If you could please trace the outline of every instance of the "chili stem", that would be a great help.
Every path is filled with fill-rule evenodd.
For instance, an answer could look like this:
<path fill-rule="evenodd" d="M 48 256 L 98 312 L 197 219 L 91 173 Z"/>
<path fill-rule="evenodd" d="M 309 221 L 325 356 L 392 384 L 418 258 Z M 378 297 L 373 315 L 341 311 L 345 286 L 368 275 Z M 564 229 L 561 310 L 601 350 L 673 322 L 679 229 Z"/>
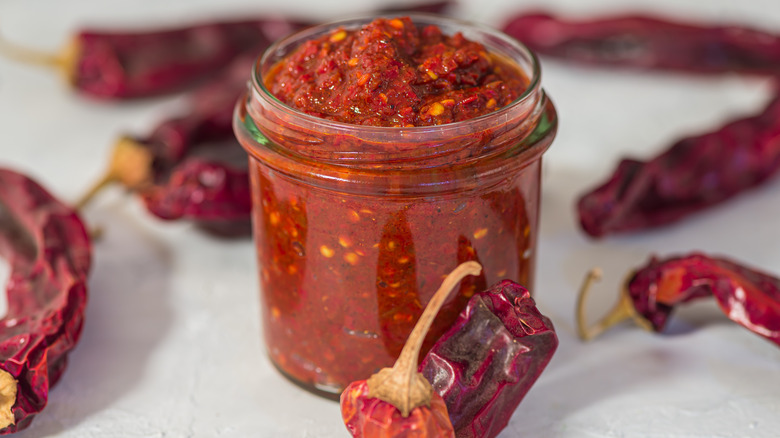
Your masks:
<path fill-rule="evenodd" d="M 18 45 L 0 37 L 0 54 L 8 58 L 24 63 L 44 66 L 62 69 L 66 67 L 67 63 L 67 57 L 62 54 L 44 52 Z"/>
<path fill-rule="evenodd" d="M 401 412 L 402 416 L 407 417 L 414 408 L 430 404 L 433 389 L 424 377 L 418 372 L 418 359 L 423 342 L 428 331 L 440 309 L 455 286 L 465 277 L 469 275 L 479 275 L 482 269 L 480 263 L 470 261 L 461 264 L 447 276 L 440 287 L 431 299 L 417 322 L 393 367 L 383 369 L 368 379 L 369 397 L 374 397 L 392 404 Z"/>
<path fill-rule="evenodd" d="M 44 52 L 19 45 L 11 42 L 5 39 L 0 34 L 0 55 L 27 64 L 38 65 L 55 69 L 61 72 L 69 83 L 72 84 L 76 81 L 76 67 L 80 53 L 80 46 L 75 39 L 65 46 L 65 48 L 59 53 Z"/>
<path fill-rule="evenodd" d="M 620 295 L 618 301 L 610 311 L 598 321 L 591 326 L 587 326 L 586 321 L 585 303 L 587 295 L 591 288 L 593 283 L 601 279 L 602 273 L 600 268 L 595 268 L 587 273 L 578 295 L 576 314 L 578 336 L 584 341 L 588 341 L 600 335 L 605 331 L 623 321 L 629 319 L 633 320 L 639 326 L 647 330 L 652 330 L 651 323 L 638 314 L 635 309 L 627 288 L 628 281 L 634 273 L 629 274 Z"/>
<path fill-rule="evenodd" d="M 103 189 L 109 185 L 117 182 L 129 189 L 139 189 L 151 182 L 152 163 L 153 158 L 148 148 L 127 137 L 122 137 L 114 146 L 108 167 L 103 177 L 88 190 L 83 196 L 78 199 L 74 205 L 76 209 L 82 209 Z"/>

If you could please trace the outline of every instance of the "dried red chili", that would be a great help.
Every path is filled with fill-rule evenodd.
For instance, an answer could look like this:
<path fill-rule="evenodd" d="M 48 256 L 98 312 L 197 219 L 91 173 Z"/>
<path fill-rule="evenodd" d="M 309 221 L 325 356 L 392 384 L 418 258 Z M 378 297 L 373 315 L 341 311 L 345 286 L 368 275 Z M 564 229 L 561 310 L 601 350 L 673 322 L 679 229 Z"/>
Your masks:
<path fill-rule="evenodd" d="M 632 319 L 645 329 L 659 332 L 663 330 L 672 311 L 678 305 L 702 298 L 714 297 L 722 311 L 733 321 L 780 346 L 780 279 L 771 275 L 745 266 L 725 258 L 713 257 L 699 253 L 692 253 L 688 255 L 663 259 L 651 258 L 650 262 L 630 275 L 626 282 L 619 302 L 607 316 L 589 328 L 585 323 L 584 299 L 592 282 L 601 274 L 597 271 L 591 271 L 583 285 L 578 304 L 578 329 L 580 337 L 585 340 L 591 339 L 612 326 L 626 319 Z"/>
<path fill-rule="evenodd" d="M 763 182 L 777 173 L 780 168 L 780 95 L 777 95 L 760 114 L 732 121 L 713 132 L 683 139 L 675 143 L 667 150 L 646 162 L 623 159 L 608 181 L 580 198 L 577 205 L 581 226 L 590 236 L 599 237 L 609 233 L 649 228 L 673 222 L 690 214 L 721 202 Z"/>
<path fill-rule="evenodd" d="M 669 21 L 664 19 L 638 15 L 628 15 L 580 20 L 565 20 L 543 12 L 521 14 L 511 19 L 503 28 L 504 32 L 520 40 L 537 53 L 592 64 L 701 73 L 737 72 L 750 74 L 777 75 L 780 71 L 780 36 L 759 30 L 736 25 L 723 25 L 717 26 Z"/>
<path fill-rule="evenodd" d="M 11 276 L 6 286 L 8 313 L 0 321 L 0 434 L 12 433 L 29 426 L 34 416 L 45 407 L 50 389 L 63 374 L 67 361 L 67 354 L 74 347 L 80 336 L 86 302 L 86 283 L 91 261 L 91 245 L 83 223 L 72 209 L 54 198 L 42 187 L 27 177 L 14 171 L 0 168 L 0 255 L 7 259 L 11 267 Z"/>
<path fill-rule="evenodd" d="M 238 58 L 218 77 L 201 86 L 190 95 L 190 104 L 187 114 L 162 121 L 144 138 L 122 138 L 116 145 L 106 175 L 77 204 L 82 207 L 104 186 L 116 182 L 140 194 L 149 211 L 160 218 L 169 220 L 180 219 L 192 220 L 206 230 L 222 235 L 248 235 L 250 231 L 251 198 L 246 167 L 204 158 L 192 157 L 194 153 L 205 151 L 224 156 L 239 155 L 243 158 L 243 150 L 233 135 L 232 118 L 235 103 L 246 88 L 246 75 L 255 59 L 254 54 Z"/>
<path fill-rule="evenodd" d="M 292 32 L 315 24 L 306 21 L 274 17 L 260 17 L 247 20 L 219 21 L 147 31 L 143 30 L 113 31 L 86 29 L 78 32 L 60 53 L 52 54 L 24 48 L 0 39 L 0 53 L 24 62 L 45 65 L 60 70 L 72 87 L 90 96 L 114 99 L 134 98 L 165 94 L 181 90 L 220 71 L 234 59 L 245 53 L 259 55 L 273 41 Z M 383 12 L 412 11 L 442 13 L 450 4 L 450 0 L 405 7 L 387 7 Z"/>
<path fill-rule="evenodd" d="M 496 437 L 508 423 L 511 416 L 528 391 L 548 364 L 558 345 L 558 340 L 551 321 L 539 312 L 528 290 L 522 286 L 509 280 L 504 280 L 485 291 L 474 295 L 449 331 L 439 339 L 422 361 L 420 368 L 423 375 L 431 382 L 434 389 L 444 400 L 457 437 Z"/>
<path fill-rule="evenodd" d="M 310 24 L 292 20 L 272 18 L 268 17 L 250 20 L 215 22 L 151 31 L 119 31 L 81 30 L 71 41 L 61 53 L 56 55 L 38 53 L 0 41 L 0 53 L 25 61 L 52 66 L 61 70 L 72 87 L 88 95 L 103 98 L 131 98 L 158 95 L 180 90 L 221 70 L 235 58 L 244 53 L 260 54 L 273 40 Z"/>
<path fill-rule="evenodd" d="M 342 417 L 350 433 L 357 438 L 402 437 L 435 438 L 454 437 L 454 433 L 447 414 L 447 409 L 441 397 L 434 391 L 430 384 L 417 370 L 418 357 L 427 332 L 441 307 L 449 294 L 461 280 L 468 275 L 478 275 L 481 271 L 481 267 L 478 263 L 471 261 L 460 265 L 445 278 L 441 286 L 430 300 L 411 333 L 398 359 L 392 368 L 384 368 L 365 381 L 352 382 L 344 391 L 341 396 Z"/>

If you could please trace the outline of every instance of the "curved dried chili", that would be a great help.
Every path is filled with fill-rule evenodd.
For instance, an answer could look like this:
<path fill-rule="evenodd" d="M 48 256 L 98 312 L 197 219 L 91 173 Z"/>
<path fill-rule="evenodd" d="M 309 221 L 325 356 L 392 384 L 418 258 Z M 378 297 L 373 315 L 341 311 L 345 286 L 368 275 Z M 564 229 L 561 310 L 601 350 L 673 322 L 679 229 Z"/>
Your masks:
<path fill-rule="evenodd" d="M 703 298 L 714 297 L 722 311 L 733 321 L 780 346 L 780 278 L 747 267 L 725 258 L 713 257 L 698 252 L 683 256 L 658 259 L 654 257 L 645 265 L 629 276 L 618 304 L 608 315 L 591 327 L 586 326 L 584 319 L 584 299 L 591 281 L 599 275 L 591 273 L 583 286 L 578 307 L 578 324 L 580 337 L 586 340 L 590 339 L 623 320 L 632 319 L 645 329 L 659 332 L 663 330 L 670 314 L 678 305 Z"/>
<path fill-rule="evenodd" d="M 68 352 L 74 347 L 80 336 L 86 302 L 87 277 L 91 261 L 91 244 L 85 228 L 74 210 L 57 200 L 38 184 L 22 174 L 0 167 L 0 254 L 10 262 L 11 274 L 6 287 L 9 311 L 0 322 L 0 434 L 8 434 L 27 427 L 35 415 L 45 407 L 50 387 L 58 381 L 66 366 Z"/>
<path fill-rule="evenodd" d="M 256 57 L 252 55 L 238 58 L 218 77 L 201 86 L 190 95 L 190 109 L 186 114 L 161 121 L 147 137 L 123 138 L 117 143 L 106 176 L 77 204 L 82 207 L 100 188 L 115 181 L 140 194 L 149 212 L 165 220 L 185 219 L 191 220 L 208 231 L 221 235 L 248 235 L 250 231 L 251 196 L 249 192 L 249 180 L 247 168 L 228 162 L 193 156 L 203 151 L 222 156 L 243 155 L 243 150 L 233 135 L 232 118 L 235 103 L 246 88 L 246 76 Z"/>
<path fill-rule="evenodd" d="M 150 30 L 111 30 L 85 29 L 78 32 L 59 54 L 44 53 L 21 47 L 0 39 L 0 54 L 25 62 L 44 65 L 60 70 L 72 87 L 87 95 L 107 99 L 125 99 L 160 95 L 182 90 L 221 71 L 236 58 L 247 53 L 257 57 L 270 43 L 283 36 L 314 24 L 306 21 L 268 16 L 242 20 L 227 20 Z M 386 7 L 382 12 L 412 11 L 440 13 L 450 5 L 451 1 L 439 1 L 407 7 Z"/>
<path fill-rule="evenodd" d="M 780 74 L 780 35 L 737 25 L 723 25 L 715 26 L 671 21 L 666 19 L 639 15 L 625 15 L 578 20 L 565 20 L 543 12 L 523 13 L 513 18 L 503 27 L 504 32 L 520 40 L 537 53 L 590 64 L 703 73 L 733 72 L 774 76 Z"/>
<path fill-rule="evenodd" d="M 244 53 L 259 54 L 274 40 L 311 24 L 293 20 L 279 19 L 269 17 L 249 20 L 214 22 L 148 31 L 123 31 L 81 30 L 71 41 L 60 54 L 41 54 L 0 41 L 0 53 L 25 61 L 52 66 L 62 71 L 71 86 L 87 95 L 102 98 L 123 99 L 159 95 L 181 90 L 220 71 L 234 59 Z"/>
<path fill-rule="evenodd" d="M 577 205 L 581 226 L 590 236 L 599 237 L 609 233 L 651 228 L 676 221 L 688 215 L 721 202 L 762 183 L 780 170 L 780 95 L 777 95 L 759 114 L 732 121 L 713 132 L 680 140 L 659 155 L 647 161 L 622 160 L 608 181 L 580 198 Z"/>

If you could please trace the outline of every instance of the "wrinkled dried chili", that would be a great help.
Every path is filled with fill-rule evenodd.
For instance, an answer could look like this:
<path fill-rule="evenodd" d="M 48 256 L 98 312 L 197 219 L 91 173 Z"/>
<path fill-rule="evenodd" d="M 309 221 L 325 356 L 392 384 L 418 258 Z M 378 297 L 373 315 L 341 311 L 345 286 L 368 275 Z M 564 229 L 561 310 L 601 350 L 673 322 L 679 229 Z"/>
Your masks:
<path fill-rule="evenodd" d="M 445 278 L 441 286 L 430 300 L 411 333 L 393 368 L 384 368 L 365 381 L 352 382 L 341 395 L 341 406 L 343 421 L 354 438 L 404 437 L 431 438 L 455 437 L 443 399 L 433 389 L 430 384 L 417 369 L 418 358 L 426 335 L 436 315 L 451 292 L 463 278 L 469 275 L 478 275 L 481 271 L 481 267 L 478 263 L 471 261 L 460 265 Z"/>
<path fill-rule="evenodd" d="M 58 381 L 65 369 L 68 352 L 74 347 L 80 336 L 86 302 L 86 283 L 91 261 L 91 245 L 83 223 L 72 209 L 54 198 L 42 187 L 27 177 L 13 171 L 0 168 L 0 255 L 10 263 L 11 273 L 6 288 L 8 312 L 0 321 L 0 434 L 11 433 L 29 426 L 34 416 L 46 406 L 50 387 Z"/>
<path fill-rule="evenodd" d="M 763 182 L 777 173 L 780 168 L 780 94 L 763 109 L 760 114 L 732 121 L 713 132 L 680 140 L 659 155 L 645 162 L 636 160 L 622 160 L 608 181 L 580 198 L 577 205 L 581 226 L 590 236 L 599 237 L 609 233 L 650 228 L 673 222 L 690 214 L 721 202 Z"/>
<path fill-rule="evenodd" d="M 445 401 L 457 438 L 488 438 L 497 436 L 508 423 L 511 416 L 528 391 L 548 364 L 558 345 L 558 340 L 551 321 L 539 312 L 528 290 L 522 286 L 509 280 L 504 280 L 485 291 L 474 295 L 449 331 L 436 343 L 423 359 L 419 369 Z"/>
<path fill-rule="evenodd" d="M 593 326 L 588 327 L 585 322 L 584 300 L 591 283 L 601 274 L 594 270 L 588 275 L 581 291 L 578 306 L 578 333 L 583 340 L 591 339 L 612 326 L 626 319 L 631 319 L 646 329 L 658 332 L 663 330 L 672 311 L 678 305 L 703 298 L 714 297 L 722 311 L 733 321 L 780 346 L 780 278 L 752 269 L 725 258 L 713 257 L 699 253 L 692 253 L 684 256 L 662 259 L 652 258 L 648 263 L 630 275 L 625 284 L 620 300 L 613 310 Z"/>
<path fill-rule="evenodd" d="M 243 155 L 243 150 L 235 139 L 232 129 L 232 117 L 235 103 L 246 87 L 246 76 L 254 61 L 255 55 L 247 55 L 237 59 L 218 77 L 201 86 L 190 95 L 189 111 L 184 115 L 164 120 L 145 138 L 122 138 L 116 145 L 106 176 L 77 204 L 82 207 L 100 189 L 110 183 L 117 182 L 139 194 L 151 213 L 165 220 L 184 219 L 191 220 L 206 229 L 220 235 L 248 235 L 250 231 L 251 200 L 247 168 L 226 162 L 191 156 L 202 150 L 223 155 Z"/>
<path fill-rule="evenodd" d="M 248 53 L 257 56 L 273 41 L 292 32 L 315 24 L 307 21 L 268 16 L 246 20 L 219 21 L 155 30 L 114 31 L 86 29 L 77 33 L 60 53 L 52 54 L 24 48 L 0 39 L 0 54 L 25 62 L 44 65 L 60 70 L 70 85 L 84 94 L 100 98 L 119 99 L 155 96 L 182 90 L 220 71 L 237 57 Z M 405 7 L 391 7 L 380 10 L 384 12 L 412 11 L 442 13 L 452 1 L 440 1 Z"/>
<path fill-rule="evenodd" d="M 677 22 L 642 15 L 629 15 L 579 20 L 564 20 L 545 12 L 522 14 L 511 19 L 503 28 L 504 32 L 520 40 L 537 53 L 592 64 L 701 73 L 735 72 L 776 76 L 780 73 L 780 36 L 759 30 L 735 25 L 712 26 Z"/>
<path fill-rule="evenodd" d="M 234 59 L 244 53 L 253 53 L 256 57 L 274 40 L 310 24 L 293 20 L 268 18 L 250 20 L 214 22 L 153 31 L 115 31 L 81 30 L 59 55 L 41 54 L 0 41 L 0 53 L 22 60 L 56 67 L 64 73 L 71 86 L 87 95 L 103 98 L 131 98 L 158 95 L 180 90 L 221 70 Z"/>

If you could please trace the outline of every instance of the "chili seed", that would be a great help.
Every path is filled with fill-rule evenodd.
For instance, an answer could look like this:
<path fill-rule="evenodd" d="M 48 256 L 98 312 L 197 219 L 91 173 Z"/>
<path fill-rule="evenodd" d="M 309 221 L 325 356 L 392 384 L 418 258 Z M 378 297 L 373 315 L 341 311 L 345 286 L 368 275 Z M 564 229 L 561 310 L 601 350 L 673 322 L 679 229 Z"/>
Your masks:
<path fill-rule="evenodd" d="M 344 260 L 348 263 L 352 265 L 356 265 L 359 261 L 359 257 L 356 253 L 350 252 L 344 256 Z"/>
<path fill-rule="evenodd" d="M 335 251 L 325 245 L 323 245 L 319 248 L 321 253 L 324 257 L 329 258 L 333 257 L 335 253 Z"/>
<path fill-rule="evenodd" d="M 402 29 L 404 28 L 404 24 L 401 20 L 396 18 L 397 19 L 393 19 L 388 22 L 392 27 L 398 29 Z"/>
<path fill-rule="evenodd" d="M 360 221 L 360 217 L 358 213 L 356 211 L 352 210 L 350 210 L 349 213 L 349 218 L 352 222 L 356 222 Z"/>
<path fill-rule="evenodd" d="M 430 70 L 429 70 L 426 72 L 430 78 L 434 80 L 438 79 L 438 75 L 434 72 Z"/>
<path fill-rule="evenodd" d="M 350 239 L 344 236 L 340 236 L 338 239 L 339 243 L 342 247 L 347 248 L 351 246 L 351 242 Z"/>
<path fill-rule="evenodd" d="M 345 39 L 347 35 L 346 31 L 341 31 L 336 32 L 328 39 L 333 43 L 341 41 Z"/>
<path fill-rule="evenodd" d="M 280 222 L 281 216 L 280 218 L 280 214 L 278 211 L 274 211 L 270 213 L 269 217 L 269 221 L 272 226 L 276 226 Z"/>
<path fill-rule="evenodd" d="M 357 58 L 352 58 L 348 61 L 348 65 L 351 67 L 356 67 L 359 63 L 359 59 Z"/>
<path fill-rule="evenodd" d="M 488 229 L 486 228 L 483 228 L 479 229 L 473 233 L 473 237 L 476 239 L 480 239 L 486 236 L 488 232 Z"/>
<path fill-rule="evenodd" d="M 498 277 L 504 277 L 506 275 L 507 271 L 504 269 L 505 270 L 498 271 L 497 274 Z"/>
<path fill-rule="evenodd" d="M 492 108 L 495 107 L 497 102 L 496 101 L 494 98 L 490 98 L 486 104 L 487 109 L 488 108 Z"/>
<path fill-rule="evenodd" d="M 440 103 L 436 102 L 431 105 L 431 106 L 428 112 L 431 116 L 437 116 L 442 114 L 445 110 L 444 106 Z"/>

